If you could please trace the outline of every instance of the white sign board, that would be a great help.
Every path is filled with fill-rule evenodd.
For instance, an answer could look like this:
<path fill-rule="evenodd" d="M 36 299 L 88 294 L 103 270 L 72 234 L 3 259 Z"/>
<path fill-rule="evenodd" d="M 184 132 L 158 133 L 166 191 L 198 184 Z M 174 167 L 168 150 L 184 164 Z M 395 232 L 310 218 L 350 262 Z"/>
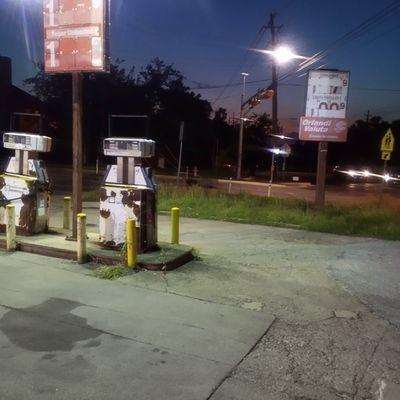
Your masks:
<path fill-rule="evenodd" d="M 349 82 L 350 73 L 345 71 L 325 70 L 314 70 L 309 72 L 308 76 L 307 93 L 306 110 L 305 117 L 311 117 L 338 118 L 346 118 Z"/>

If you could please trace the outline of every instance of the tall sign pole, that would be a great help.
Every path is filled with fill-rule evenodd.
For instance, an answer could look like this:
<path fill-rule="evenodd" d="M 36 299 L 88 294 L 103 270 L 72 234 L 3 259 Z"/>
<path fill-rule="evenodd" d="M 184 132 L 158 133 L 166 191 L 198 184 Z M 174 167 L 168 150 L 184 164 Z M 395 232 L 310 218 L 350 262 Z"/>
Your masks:
<path fill-rule="evenodd" d="M 331 70 L 315 70 L 309 72 L 308 76 L 306 109 L 305 116 L 300 119 L 299 140 L 318 142 L 318 154 L 317 173 L 315 199 L 315 204 L 317 208 L 323 208 L 325 204 L 326 178 L 328 147 L 328 142 L 346 142 L 348 129 L 346 117 L 349 82 L 349 72 L 345 71 Z"/>
<path fill-rule="evenodd" d="M 83 165 L 82 160 L 82 149 L 83 145 L 82 140 L 82 120 L 83 112 L 82 91 L 83 77 L 81 73 L 77 72 L 72 72 L 72 111 L 73 125 L 72 134 L 73 156 L 72 181 L 72 185 L 73 217 L 82 212 L 82 169 Z M 73 218 L 72 229 L 72 237 L 73 239 L 77 238 L 77 222 L 76 218 Z"/>
<path fill-rule="evenodd" d="M 109 18 L 109 0 L 43 0 L 44 38 L 44 64 L 46 73 L 72 73 L 72 125 L 73 163 L 72 167 L 73 197 L 72 239 L 77 239 L 77 220 L 76 215 L 82 211 L 82 152 L 83 142 L 82 138 L 83 96 L 83 72 L 108 72 L 109 68 L 108 48 Z"/>
<path fill-rule="evenodd" d="M 392 152 L 394 151 L 395 141 L 395 139 L 391 129 L 389 128 L 385 135 L 383 137 L 381 143 L 381 158 L 383 161 L 383 175 L 385 176 L 387 173 L 387 164 L 389 160 L 390 162 Z M 383 193 L 386 182 L 384 179 L 382 182 L 379 199 L 379 205 L 381 206 L 383 198 Z"/>
<path fill-rule="evenodd" d="M 318 154 L 317 171 L 316 184 L 315 203 L 318 208 L 323 208 L 325 204 L 326 182 L 327 157 L 328 151 L 328 142 L 322 141 L 318 143 Z"/>

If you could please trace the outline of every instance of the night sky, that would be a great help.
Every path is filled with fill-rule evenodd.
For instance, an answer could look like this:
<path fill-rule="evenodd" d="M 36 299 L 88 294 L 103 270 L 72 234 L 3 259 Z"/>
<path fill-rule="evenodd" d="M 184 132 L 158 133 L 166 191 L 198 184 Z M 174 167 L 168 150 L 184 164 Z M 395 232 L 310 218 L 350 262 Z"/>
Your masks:
<path fill-rule="evenodd" d="M 248 50 L 251 45 L 260 49 L 268 47 L 269 33 L 258 34 L 262 25 L 266 23 L 270 12 L 278 12 L 276 23 L 284 25 L 279 37 L 280 42 L 292 46 L 299 55 L 310 56 L 326 48 L 342 36 L 392 3 L 394 0 L 339 0 L 333 2 L 308 0 L 111 0 L 111 60 L 118 58 L 126 60 L 126 67 L 136 66 L 136 71 L 156 56 L 173 65 L 186 76 L 186 84 L 193 88 L 208 86 L 215 88 L 195 89 L 211 102 L 214 108 L 221 106 L 227 108 L 230 113 L 239 111 L 241 83 L 240 71 L 251 73 L 247 91 L 248 95 L 255 93 L 257 89 L 268 86 L 268 82 L 251 82 L 270 78 L 271 72 L 268 56 Z M 400 5 L 395 12 L 389 13 L 379 24 L 369 27 L 356 38 L 347 39 L 341 46 L 335 47 L 329 55 L 313 66 L 349 70 L 351 74 L 349 117 L 351 121 L 357 118 L 363 118 L 367 110 L 388 120 L 400 119 L 400 86 L 399 77 L 400 55 Z M 42 0 L 0 0 L 0 54 L 13 58 L 14 85 L 22 87 L 22 80 L 35 74 L 34 61 L 42 60 Z M 297 118 L 304 112 L 305 76 L 300 72 L 283 81 L 280 87 L 280 118 L 287 132 L 296 128 Z M 280 75 L 293 70 L 298 62 L 294 60 L 291 64 L 280 68 Z M 266 101 L 256 108 L 256 112 L 270 111 L 270 102 Z M 223 88 L 229 82 L 237 86 Z"/>

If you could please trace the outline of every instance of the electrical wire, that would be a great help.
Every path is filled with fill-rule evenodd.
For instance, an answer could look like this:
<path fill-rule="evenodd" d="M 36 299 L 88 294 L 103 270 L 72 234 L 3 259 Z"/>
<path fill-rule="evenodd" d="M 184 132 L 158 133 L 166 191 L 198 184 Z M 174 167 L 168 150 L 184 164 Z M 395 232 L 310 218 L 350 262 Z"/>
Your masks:
<path fill-rule="evenodd" d="M 356 27 L 349 31 L 333 42 L 324 49 L 318 52 L 300 64 L 300 67 L 285 74 L 278 79 L 281 81 L 292 77 L 297 73 L 324 59 L 331 53 L 344 45 L 349 43 L 357 39 L 369 31 L 383 22 L 400 8 L 400 0 L 395 0 L 377 13 L 367 19 Z"/>

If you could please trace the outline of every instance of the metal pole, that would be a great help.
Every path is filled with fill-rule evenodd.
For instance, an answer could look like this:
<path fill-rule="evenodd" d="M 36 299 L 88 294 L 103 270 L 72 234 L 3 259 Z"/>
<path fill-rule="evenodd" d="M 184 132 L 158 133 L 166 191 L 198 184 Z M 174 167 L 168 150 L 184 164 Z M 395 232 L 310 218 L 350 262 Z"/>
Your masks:
<path fill-rule="evenodd" d="M 241 98 L 240 109 L 240 130 L 239 135 L 238 156 L 238 157 L 237 179 L 241 179 L 242 167 L 243 140 L 244 130 L 243 109 L 244 109 L 243 105 L 245 97 L 246 83 L 246 77 L 250 75 L 249 74 L 242 72 L 241 74 L 243 78 L 243 82 Z"/>
<path fill-rule="evenodd" d="M 317 208 L 324 208 L 325 204 L 325 196 L 326 174 L 327 159 L 328 147 L 328 142 L 319 142 L 318 153 L 317 177 L 316 185 L 316 189 L 315 204 Z"/>
<path fill-rule="evenodd" d="M 112 137 L 112 124 L 111 126 L 112 121 L 111 118 L 113 117 L 110 115 L 108 115 L 108 137 Z"/>
<path fill-rule="evenodd" d="M 272 89 L 274 92 L 274 94 L 272 98 L 272 128 L 273 134 L 279 134 L 278 119 L 278 77 L 276 63 L 277 62 L 273 61 L 272 66 Z"/>
<path fill-rule="evenodd" d="M 179 185 L 180 173 L 181 169 L 182 155 L 183 145 L 184 127 L 184 121 L 182 121 L 180 125 L 180 134 L 179 138 L 180 142 L 180 148 L 178 165 L 177 180 L 177 185 Z"/>
<path fill-rule="evenodd" d="M 77 226 L 77 260 L 79 264 L 82 264 L 87 262 L 87 246 L 86 223 L 87 219 L 85 213 L 79 213 L 74 220 L 76 220 Z"/>
<path fill-rule="evenodd" d="M 126 222 L 126 266 L 129 268 L 134 268 L 137 262 L 137 252 L 136 229 L 136 220 L 132 218 L 128 218 Z"/>
<path fill-rule="evenodd" d="M 63 210 L 63 229 L 70 230 L 71 226 L 71 198 L 70 196 L 66 196 L 64 197 Z"/>
<path fill-rule="evenodd" d="M 270 173 L 270 179 L 269 184 L 267 197 L 270 198 L 271 196 L 272 186 L 274 173 L 275 165 L 275 153 L 272 153 L 272 157 Z"/>
<path fill-rule="evenodd" d="M 73 214 L 72 239 L 77 239 L 77 219 L 75 216 L 82 212 L 82 85 L 83 77 L 81 73 L 72 73 L 72 101 L 73 123 L 73 130 L 72 134 L 73 138 L 73 157 L 72 186 Z"/>
<path fill-rule="evenodd" d="M 272 134 L 279 134 L 278 117 L 278 77 L 277 64 L 275 58 L 272 61 L 272 82 L 271 87 L 274 92 L 272 99 Z M 271 12 L 270 16 L 270 20 L 266 28 L 271 30 L 271 46 L 274 50 L 276 46 L 276 34 L 283 26 L 275 26 L 275 18 L 276 14 Z"/>
<path fill-rule="evenodd" d="M 384 191 L 385 185 L 386 184 L 385 180 L 382 180 L 382 182 L 380 188 L 379 200 L 378 204 L 379 208 L 382 206 L 383 200 Z M 385 175 L 387 171 L 387 160 L 384 160 L 383 171 L 383 175 Z"/>
<path fill-rule="evenodd" d="M 16 236 L 15 210 L 15 206 L 12 204 L 8 204 L 6 207 L 6 248 L 8 252 L 15 251 L 17 247 Z"/>

